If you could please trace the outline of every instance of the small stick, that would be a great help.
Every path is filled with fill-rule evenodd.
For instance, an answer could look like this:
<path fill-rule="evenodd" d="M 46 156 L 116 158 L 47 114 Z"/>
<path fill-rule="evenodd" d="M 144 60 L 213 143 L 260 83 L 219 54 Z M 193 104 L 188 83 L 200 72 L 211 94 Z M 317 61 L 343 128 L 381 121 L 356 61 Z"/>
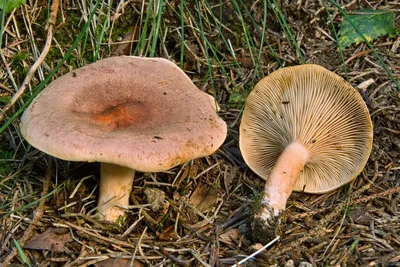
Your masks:
<path fill-rule="evenodd" d="M 236 264 L 235 264 L 230 267 L 237 267 L 244 263 L 255 256 L 263 251 L 269 247 L 273 244 L 280 239 L 280 236 L 278 236 L 275 238 L 267 244 L 255 252 L 243 259 Z"/>
<path fill-rule="evenodd" d="M 24 233 L 23 237 L 18 242 L 22 248 L 31 237 L 33 233 L 34 227 L 38 224 L 44 213 L 44 209 L 46 198 L 44 197 L 48 194 L 52 173 L 52 165 L 53 161 L 52 157 L 50 157 L 46 175 L 41 196 L 41 200 L 36 211 L 34 216 L 29 226 Z M 18 252 L 16 247 L 14 247 L 9 255 L 8 255 L 0 266 L 8 266 L 9 264 L 17 254 Z"/>
<path fill-rule="evenodd" d="M 158 226 L 159 224 L 156 220 L 151 217 L 143 208 L 141 211 L 141 212 L 146 220 L 148 222 L 154 227 Z M 135 197 L 134 195 L 132 198 L 132 199 L 135 205 L 139 206 L 140 204 Z"/>
<path fill-rule="evenodd" d="M 55 26 L 58 11 L 59 7 L 59 0 L 53 0 L 50 10 L 51 10 L 50 14 L 49 25 L 48 29 L 46 42 L 41 54 L 36 61 L 32 66 L 26 76 L 22 84 L 18 90 L 8 103 L 3 107 L 0 113 L 0 123 L 5 119 L 5 115 L 7 111 L 15 105 L 15 104 L 21 97 L 25 92 L 28 85 L 33 77 L 34 74 L 39 67 L 43 62 L 45 58 L 51 47 L 53 36 L 54 24 Z"/>
<path fill-rule="evenodd" d="M 357 199 L 351 202 L 352 205 L 357 204 L 364 202 L 367 202 L 373 199 L 384 197 L 387 195 L 388 195 L 400 192 L 400 187 L 396 187 L 396 188 L 389 189 L 385 191 L 377 193 L 372 195 Z"/>
<path fill-rule="evenodd" d="M 181 266 L 185 267 L 190 266 L 190 262 L 194 259 L 188 260 L 181 259 L 175 256 L 168 252 L 165 248 L 161 247 L 160 247 L 159 251 L 169 259 L 175 264 L 179 266 Z"/>
<path fill-rule="evenodd" d="M 80 226 L 75 225 L 72 223 L 66 221 L 59 224 L 57 225 L 62 226 L 66 226 L 74 229 L 92 237 L 105 242 L 111 244 L 117 245 L 122 247 L 135 248 L 135 245 L 131 244 L 131 243 L 115 239 L 116 238 L 108 238 L 97 233 L 92 232 L 85 228 Z"/>
<path fill-rule="evenodd" d="M 344 62 L 346 63 L 344 64 L 347 64 L 354 59 L 363 55 L 365 55 L 373 51 L 371 50 L 365 50 L 363 51 L 362 51 L 352 56 Z"/>

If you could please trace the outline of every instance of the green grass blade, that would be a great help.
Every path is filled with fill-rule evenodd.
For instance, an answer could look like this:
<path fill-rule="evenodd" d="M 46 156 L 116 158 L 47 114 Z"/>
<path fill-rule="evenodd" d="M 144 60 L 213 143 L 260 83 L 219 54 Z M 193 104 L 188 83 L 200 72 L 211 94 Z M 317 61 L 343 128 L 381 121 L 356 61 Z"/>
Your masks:
<path fill-rule="evenodd" d="M 216 94 L 214 86 L 212 71 L 212 66 L 210 60 L 210 58 L 208 52 L 208 43 L 206 37 L 204 33 L 203 23 L 202 19 L 200 6 L 199 1 L 200 0 L 196 0 L 196 5 L 198 13 L 200 30 L 200 34 L 202 39 L 204 43 L 203 43 L 205 50 L 205 55 L 208 66 L 208 75 L 210 80 L 212 92 L 215 99 L 216 99 Z"/>
<path fill-rule="evenodd" d="M 13 240 L 14 244 L 18 252 L 18 254 L 22 260 L 26 265 L 27 266 L 32 266 L 29 260 L 26 256 L 18 242 L 14 238 Z"/>
<path fill-rule="evenodd" d="M 275 51 L 270 44 L 266 38 L 265 40 L 266 32 L 266 28 L 267 30 L 266 24 L 268 12 L 267 5 L 267 1 L 265 0 L 263 2 L 263 9 L 264 9 L 262 29 L 260 29 L 260 27 L 251 14 L 250 10 L 247 8 L 245 4 L 241 1 L 242 5 L 251 21 L 253 25 L 260 37 L 265 42 L 268 47 L 269 50 L 274 57 L 277 62 L 279 66 L 282 66 L 282 62 Z"/>
<path fill-rule="evenodd" d="M 274 13 L 282 28 L 286 34 L 289 38 L 288 38 L 291 42 L 295 48 L 300 58 L 300 61 L 303 65 L 305 61 L 303 54 L 299 46 L 298 45 L 296 40 L 294 36 L 289 27 L 285 17 L 276 0 L 272 0 L 273 2 L 272 4 L 270 0 L 268 0 L 269 3 Z"/>
<path fill-rule="evenodd" d="M 238 13 L 239 19 L 241 23 L 242 27 L 244 33 L 247 46 L 247 47 L 249 51 L 252 62 L 255 67 L 257 66 L 253 53 L 253 49 L 254 45 L 252 42 L 247 26 L 245 22 L 241 11 L 236 0 L 233 0 L 232 2 L 235 8 L 237 13 Z"/>
<path fill-rule="evenodd" d="M 47 75 L 46 79 L 42 82 L 35 88 L 33 93 L 21 107 L 12 115 L 8 121 L 3 124 L 0 128 L 0 133 L 4 132 L 13 121 L 22 113 L 33 100 L 43 89 L 51 80 L 51 79 L 63 64 L 71 55 L 76 48 L 88 29 L 88 28 L 96 10 L 97 10 L 100 1 L 97 2 L 89 16 L 87 23 L 83 27 L 79 35 L 65 55 L 52 71 Z"/>
<path fill-rule="evenodd" d="M 263 33 L 265 33 L 266 29 L 267 13 L 267 6 L 266 1 L 263 1 L 263 14 L 262 29 L 262 34 L 260 35 L 261 37 L 259 51 L 257 59 L 258 62 L 261 62 L 261 58 L 263 50 L 264 38 L 265 35 Z"/>
<path fill-rule="evenodd" d="M 59 185 L 50 192 L 44 196 L 29 203 L 14 210 L 3 212 L 0 213 L 1 216 L 8 215 L 21 211 L 25 210 L 38 204 L 43 200 L 48 198 L 52 196 L 57 192 L 64 188 L 65 184 L 63 183 Z M 12 205 L 12 203 L 8 203 L 5 205 L 1 206 L 1 209 L 5 209 L 8 205 Z"/>
<path fill-rule="evenodd" d="M 110 3 L 107 8 L 107 14 L 106 18 L 105 18 L 102 26 L 101 29 L 98 40 L 97 41 L 93 62 L 97 61 L 99 57 L 99 54 L 103 38 L 104 38 L 105 32 L 107 28 L 107 25 L 110 19 L 112 3 L 114 1 L 110 1 Z"/>
<path fill-rule="evenodd" d="M 134 52 L 135 55 L 144 56 L 145 56 L 146 45 L 146 41 L 148 37 L 147 34 L 149 21 L 152 14 L 152 5 L 153 1 L 149 1 L 149 6 L 148 4 L 146 15 L 144 24 L 142 29 L 140 33 L 139 42 Z M 144 5 L 141 7 L 144 8 Z"/>
<path fill-rule="evenodd" d="M 226 60 L 227 60 L 224 54 L 219 52 L 217 48 L 206 38 L 205 37 L 206 47 L 211 50 L 213 57 L 214 60 L 218 63 L 221 70 L 225 77 L 229 77 L 228 78 L 231 83 L 235 83 L 231 80 L 231 78 L 225 67 L 219 58 L 221 56 Z M 218 24 L 218 22 L 216 22 L 214 14 L 210 13 L 210 16 L 213 18 L 214 22 L 219 30 L 221 30 L 221 29 Z M 195 27 L 200 28 L 200 27 L 196 22 L 194 19 L 193 23 Z M 210 9 L 210 6 L 209 6 L 207 1 L 206 1 L 202 3 L 205 4 L 208 9 Z M 192 15 L 189 9 L 186 10 L 191 17 Z M 241 68 L 239 62 L 235 61 L 238 67 Z M 221 37 L 225 40 L 223 36 L 222 31 L 221 32 Z M 207 62 L 208 66 L 209 66 L 210 62 Z M 234 52 L 233 55 L 234 57 Z"/>
<path fill-rule="evenodd" d="M 158 4 L 159 4 L 157 15 L 157 20 L 154 28 L 154 33 L 152 37 L 152 45 L 150 53 L 150 57 L 154 57 L 155 55 L 156 48 L 157 42 L 159 38 L 159 35 L 161 20 L 163 12 L 163 5 L 164 1 L 162 0 L 160 0 Z"/>
<path fill-rule="evenodd" d="M 332 29 L 336 43 L 338 43 L 338 35 L 331 18 L 331 14 L 329 10 L 326 5 L 325 0 L 323 0 L 322 3 L 326 12 L 328 16 L 330 25 Z M 345 74 L 346 80 L 349 81 L 348 73 L 346 65 L 345 60 L 343 53 L 343 49 L 338 45 L 339 53 L 342 63 Z"/>
<path fill-rule="evenodd" d="M 5 9 L 7 2 L 7 0 L 3 0 L 2 2 L 1 17 L 0 34 L 0 50 L 2 47 L 2 43 L 4 30 L 5 22 L 5 13 L 6 13 Z"/>
<path fill-rule="evenodd" d="M 238 61 L 232 47 L 225 37 L 221 26 L 222 22 L 221 13 L 220 15 L 219 22 L 216 17 L 212 11 L 212 9 L 207 0 L 203 3 L 205 4 L 216 27 L 218 32 L 218 39 L 221 39 L 228 50 L 232 56 L 234 60 L 234 64 L 238 67 L 240 72 L 243 72 L 242 67 Z M 215 57 L 218 61 L 223 69 L 224 74 L 228 75 L 217 55 L 215 54 Z M 219 51 L 219 55 L 223 58 L 228 61 L 224 53 L 220 52 Z M 214 50 L 213 53 L 216 53 L 218 51 L 214 46 Z M 209 43 L 210 47 L 211 46 L 213 45 Z M 221 10 L 220 8 L 220 12 L 222 12 Z"/>
<path fill-rule="evenodd" d="M 223 33 L 222 29 L 220 25 L 221 21 L 222 21 L 221 14 L 220 15 L 219 22 L 216 17 L 212 11 L 211 7 L 208 2 L 209 1 L 204 1 L 205 6 L 206 6 L 215 25 L 217 29 L 218 33 L 218 39 L 221 39 L 228 50 L 232 56 L 234 60 L 235 65 L 239 68 L 240 72 L 243 72 L 242 68 L 240 64 L 237 60 L 236 56 L 231 46 L 225 37 Z M 221 57 L 228 61 L 224 53 L 219 53 Z M 218 59 L 218 55 L 215 55 L 215 58 Z M 218 51 L 214 48 L 214 52 Z M 224 74 L 226 74 L 226 71 L 224 71 Z M 220 8 L 220 12 L 222 12 L 221 10 Z M 219 60 L 217 61 L 221 63 Z"/>

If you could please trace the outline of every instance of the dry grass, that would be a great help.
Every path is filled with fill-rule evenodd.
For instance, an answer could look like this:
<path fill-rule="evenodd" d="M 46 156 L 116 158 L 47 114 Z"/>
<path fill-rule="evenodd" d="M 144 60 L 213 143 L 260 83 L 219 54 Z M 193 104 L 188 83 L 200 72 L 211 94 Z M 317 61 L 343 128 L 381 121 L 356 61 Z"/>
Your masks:
<path fill-rule="evenodd" d="M 326 0 L 327 9 L 318 1 L 278 1 L 292 37 L 278 22 L 270 5 L 265 17 L 263 1 L 185 1 L 130 1 L 116 2 L 109 6 L 101 2 L 70 0 L 60 2 L 52 45 L 47 56 L 32 77 L 23 94 L 7 112 L 0 137 L 0 215 L 0 262 L 10 261 L 11 266 L 113 266 L 155 266 L 231 266 L 256 250 L 248 236 L 247 225 L 252 206 L 259 198 L 264 183 L 244 163 L 238 148 L 238 128 L 244 99 L 254 84 L 262 77 L 282 66 L 299 64 L 303 62 L 320 64 L 344 77 L 360 91 L 369 108 L 374 125 L 374 145 L 372 155 L 362 174 L 349 185 L 326 195 L 292 194 L 279 231 L 281 240 L 242 266 L 332 266 L 399 266 L 400 258 L 400 93 L 388 74 L 365 44 L 350 47 L 343 51 L 345 66 L 338 51 L 331 24 L 338 25 L 342 18 L 341 13 Z M 127 221 L 121 225 L 110 225 L 98 222 L 93 217 L 96 205 L 98 164 L 70 163 L 51 158 L 29 146 L 19 134 L 18 115 L 40 89 L 52 79 L 95 60 L 118 54 L 128 54 L 166 57 L 181 66 L 199 88 L 215 96 L 221 108 L 220 114 L 229 124 L 228 138 L 218 152 L 207 158 L 194 160 L 164 173 L 150 174 L 137 174 Z M 0 65 L 0 102 L 5 107 L 23 83 L 28 71 L 40 57 L 50 28 L 46 24 L 50 6 L 46 2 L 32 0 L 26 5 L 6 15 Z M 372 44 L 396 78 L 400 79 L 400 38 L 381 37 Z M 62 251 L 38 249 L 22 249 L 27 241 L 51 228 L 58 229 L 60 237 L 68 237 Z M 361 8 L 400 9 L 399 1 L 337 1 L 347 11 Z M 147 188 L 162 190 L 165 194 L 162 208 L 154 212 L 144 193 Z M 51 176 L 50 185 L 44 184 L 47 172 Z M 80 33 L 88 20 L 87 30 Z"/>

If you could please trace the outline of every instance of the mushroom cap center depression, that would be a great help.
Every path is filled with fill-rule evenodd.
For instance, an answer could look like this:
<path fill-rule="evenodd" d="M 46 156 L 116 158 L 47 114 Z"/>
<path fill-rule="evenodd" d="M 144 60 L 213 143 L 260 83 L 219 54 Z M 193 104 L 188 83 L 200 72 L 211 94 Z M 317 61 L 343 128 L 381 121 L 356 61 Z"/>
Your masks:
<path fill-rule="evenodd" d="M 93 113 L 83 113 L 81 114 L 94 124 L 99 126 L 103 126 L 107 130 L 113 130 L 117 128 L 130 127 L 132 124 L 143 123 L 150 118 L 150 111 L 145 104 L 140 101 L 131 101 L 129 102 L 110 106 L 106 106 L 104 109 L 99 112 Z"/>
<path fill-rule="evenodd" d="M 158 132 L 174 123 L 182 123 L 191 121 L 194 113 L 184 111 L 182 107 L 182 96 L 187 93 L 175 92 L 169 92 L 167 88 L 153 88 L 145 84 L 129 84 L 123 81 L 114 81 L 111 83 L 108 81 L 100 86 L 96 83 L 85 87 L 78 91 L 69 99 L 69 103 L 64 106 L 66 113 L 71 113 L 77 122 L 72 124 L 76 126 L 75 130 L 80 131 L 79 127 L 88 128 L 91 125 L 100 131 L 111 132 L 127 131 L 145 134 Z M 197 101 L 196 96 L 192 101 Z M 88 134 L 87 128 L 84 132 Z"/>

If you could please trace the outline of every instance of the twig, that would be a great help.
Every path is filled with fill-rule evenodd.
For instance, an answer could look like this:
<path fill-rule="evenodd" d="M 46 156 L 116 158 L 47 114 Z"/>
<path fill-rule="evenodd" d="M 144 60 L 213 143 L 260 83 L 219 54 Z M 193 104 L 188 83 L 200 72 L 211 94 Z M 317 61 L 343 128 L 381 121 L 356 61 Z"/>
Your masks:
<path fill-rule="evenodd" d="M 6 70 L 10 81 L 11 81 L 12 84 L 16 91 L 18 88 L 18 87 L 16 83 L 15 82 L 14 78 L 13 78 L 11 70 L 10 70 L 8 62 L 7 62 L 5 57 L 3 53 L 3 51 L 0 47 L 0 55 Z"/>
<path fill-rule="evenodd" d="M 143 209 L 142 208 L 141 212 L 146 220 L 148 222 L 153 226 L 155 227 L 159 225 L 159 223 L 154 219 Z M 132 198 L 132 199 L 135 205 L 140 205 L 140 204 L 135 197 L 134 195 Z"/>
<path fill-rule="evenodd" d="M 339 234 L 341 229 L 342 229 L 344 221 L 345 221 L 347 215 L 349 204 L 350 206 L 351 196 L 349 196 L 346 202 L 346 207 L 343 213 L 342 220 L 341 218 L 340 224 L 330 243 L 329 243 L 321 257 L 322 258 L 324 258 L 326 254 L 333 244 L 335 240 Z"/>
<path fill-rule="evenodd" d="M 354 59 L 363 55 L 369 54 L 369 53 L 373 51 L 371 50 L 365 50 L 360 52 L 359 52 L 352 56 L 344 62 L 346 63 L 344 64 L 347 64 Z"/>
<path fill-rule="evenodd" d="M 59 0 L 53 0 L 50 10 L 51 9 L 48 29 L 46 42 L 41 54 L 36 61 L 32 66 L 26 76 L 22 84 L 18 90 L 8 103 L 2 108 L 2 112 L 0 112 L 0 123 L 4 120 L 6 112 L 15 105 L 15 104 L 21 97 L 25 92 L 28 85 L 32 79 L 36 71 L 43 62 L 49 51 L 51 47 L 53 36 L 53 32 L 56 21 L 58 11 L 59 7 Z"/>
<path fill-rule="evenodd" d="M 162 254 L 172 261 L 176 265 L 185 267 L 190 266 L 190 262 L 193 261 L 193 258 L 189 260 L 187 260 L 181 259 L 175 256 L 168 252 L 165 248 L 161 247 L 160 246 L 159 250 Z"/>
<path fill-rule="evenodd" d="M 235 264 L 230 267 L 237 267 L 244 263 L 255 256 L 263 251 L 269 247 L 273 244 L 280 239 L 280 236 L 278 236 L 275 238 L 267 244 L 255 252 L 243 259 L 236 264 Z"/>
<path fill-rule="evenodd" d="M 50 157 L 46 175 L 41 196 L 41 200 L 36 211 L 34 216 L 29 226 L 24 233 L 23 238 L 22 236 L 21 240 L 17 242 L 23 247 L 27 241 L 31 238 L 34 229 L 37 224 L 38 224 L 44 213 L 44 209 L 46 198 L 44 197 L 48 194 L 52 173 L 52 167 L 53 159 Z M 14 247 L 10 254 L 8 255 L 0 266 L 8 266 L 9 264 L 17 254 L 18 253 L 17 248 Z"/>
<path fill-rule="evenodd" d="M 141 251 L 142 256 L 143 256 L 141 248 L 140 248 L 142 240 L 145 235 L 148 228 L 147 225 L 142 232 L 136 244 L 131 260 L 131 265 L 129 266 L 134 266 L 132 265 L 135 260 L 136 255 L 139 249 L 140 253 Z"/>
<path fill-rule="evenodd" d="M 372 195 L 357 199 L 353 201 L 352 200 L 352 205 L 358 204 L 363 202 L 367 202 L 373 199 L 384 197 L 388 195 L 400 192 L 400 187 L 396 187 L 396 188 L 389 189 L 385 191 L 377 193 Z"/>
<path fill-rule="evenodd" d="M 95 238 L 99 240 L 101 240 L 110 244 L 114 244 L 122 247 L 135 248 L 135 245 L 132 245 L 131 243 L 115 239 L 116 238 L 110 238 L 97 234 L 99 233 L 94 233 L 83 227 L 75 225 L 72 223 L 65 221 L 57 225 L 62 226 L 66 226 L 74 229 L 80 232 Z"/>
<path fill-rule="evenodd" d="M 192 249 L 189 249 L 190 252 L 193 256 L 202 266 L 207 267 L 212 267 L 207 263 L 206 263 L 196 251 Z"/>

